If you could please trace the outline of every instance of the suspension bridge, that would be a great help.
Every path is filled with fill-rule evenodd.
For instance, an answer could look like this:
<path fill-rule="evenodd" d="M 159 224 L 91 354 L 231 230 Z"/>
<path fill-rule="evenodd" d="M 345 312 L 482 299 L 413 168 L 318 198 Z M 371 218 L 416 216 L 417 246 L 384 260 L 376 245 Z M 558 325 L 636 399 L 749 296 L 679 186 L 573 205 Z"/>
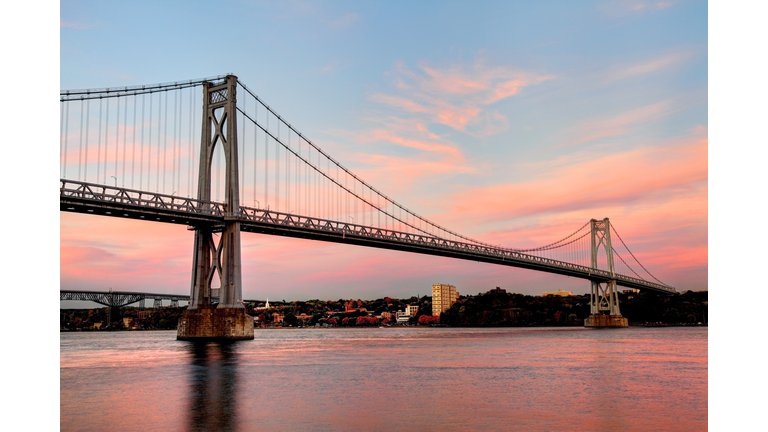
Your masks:
<path fill-rule="evenodd" d="M 592 219 L 559 240 L 538 247 L 514 248 L 493 245 L 464 236 L 425 218 L 386 195 L 343 166 L 297 130 L 232 74 L 210 78 L 145 86 L 61 91 L 60 211 L 187 225 L 195 232 L 190 305 L 179 325 L 178 338 L 253 338 L 252 322 L 243 317 L 241 275 L 240 232 L 248 232 L 293 237 L 462 259 L 534 270 L 584 279 L 591 284 L 591 315 L 586 326 L 626 326 L 619 309 L 616 285 L 674 295 L 676 290 L 653 276 L 634 255 L 609 219 Z M 215 309 L 211 299 L 220 299 Z M 216 276 L 220 287 L 212 287 Z"/>

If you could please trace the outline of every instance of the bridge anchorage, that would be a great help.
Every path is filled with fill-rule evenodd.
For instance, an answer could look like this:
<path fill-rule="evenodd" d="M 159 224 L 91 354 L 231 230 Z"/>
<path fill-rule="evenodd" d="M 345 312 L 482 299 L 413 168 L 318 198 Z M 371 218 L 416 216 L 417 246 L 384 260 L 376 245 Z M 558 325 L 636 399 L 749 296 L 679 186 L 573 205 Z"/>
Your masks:
<path fill-rule="evenodd" d="M 212 224 L 198 224 L 194 226 L 195 234 L 191 290 L 189 307 L 180 318 L 177 331 L 177 340 L 221 339 L 240 340 L 254 338 L 253 319 L 247 314 L 242 302 L 240 223 L 238 219 L 239 199 L 236 98 L 237 77 L 228 74 L 223 83 L 215 84 L 208 82 L 203 85 L 203 116 L 198 183 L 198 199 L 204 207 L 211 201 L 211 170 L 215 147 L 220 144 L 225 153 L 225 182 L 226 210 L 223 229 Z M 220 289 L 212 289 L 211 283 L 218 273 Z M 213 241 L 213 231 L 220 231 L 221 235 L 217 246 Z M 216 293 L 220 303 L 214 307 L 212 300 Z"/>

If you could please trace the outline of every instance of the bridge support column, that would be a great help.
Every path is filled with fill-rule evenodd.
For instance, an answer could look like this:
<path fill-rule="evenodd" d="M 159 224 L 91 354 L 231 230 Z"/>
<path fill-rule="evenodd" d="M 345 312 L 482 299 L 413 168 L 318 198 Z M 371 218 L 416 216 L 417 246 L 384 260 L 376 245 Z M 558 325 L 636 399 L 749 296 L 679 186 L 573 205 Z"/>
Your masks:
<path fill-rule="evenodd" d="M 239 176 L 238 172 L 236 91 L 237 77 L 229 75 L 223 83 L 207 83 L 203 87 L 203 121 L 198 186 L 198 199 L 210 209 L 211 193 L 211 167 L 216 146 L 221 145 L 225 158 L 225 180 L 226 210 L 224 226 L 196 226 L 190 299 L 190 304 L 179 321 L 176 339 L 183 340 L 220 339 L 225 340 L 253 339 L 253 318 L 246 314 L 242 300 L 240 225 L 238 221 L 239 203 Z M 220 282 L 218 307 L 213 308 L 211 282 L 217 274 Z M 214 233 L 220 233 L 218 244 L 214 240 Z"/>
<path fill-rule="evenodd" d="M 609 328 L 614 327 L 628 327 L 628 320 L 621 315 L 619 307 L 619 302 L 615 278 L 607 281 L 592 281 L 590 296 L 590 315 L 585 321 L 585 327 Z M 610 220 L 606 218 L 601 221 L 591 219 L 591 265 L 593 269 L 598 269 L 598 258 L 600 246 L 604 249 L 608 270 L 613 278 L 615 274 L 610 234 Z"/>

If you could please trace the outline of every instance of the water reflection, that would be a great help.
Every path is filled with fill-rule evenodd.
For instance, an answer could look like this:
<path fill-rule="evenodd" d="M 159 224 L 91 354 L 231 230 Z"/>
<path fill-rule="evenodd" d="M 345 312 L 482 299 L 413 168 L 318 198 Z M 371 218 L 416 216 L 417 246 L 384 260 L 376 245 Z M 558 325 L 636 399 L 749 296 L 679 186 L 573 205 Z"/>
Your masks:
<path fill-rule="evenodd" d="M 237 416 L 237 390 L 238 356 L 236 348 L 237 342 L 189 342 L 189 348 L 191 363 L 190 384 L 189 388 L 190 402 L 188 412 L 188 431 L 225 431 L 236 430 L 238 425 Z"/>

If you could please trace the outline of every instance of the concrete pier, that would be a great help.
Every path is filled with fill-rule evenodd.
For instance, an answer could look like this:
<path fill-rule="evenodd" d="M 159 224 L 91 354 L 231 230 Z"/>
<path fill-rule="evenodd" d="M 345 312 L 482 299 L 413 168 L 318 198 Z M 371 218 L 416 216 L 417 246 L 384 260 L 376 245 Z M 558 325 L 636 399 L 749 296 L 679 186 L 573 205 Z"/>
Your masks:
<path fill-rule="evenodd" d="M 598 314 L 594 315 L 590 315 L 585 321 L 585 327 L 604 328 L 619 328 L 628 327 L 628 319 L 620 315 L 613 315 Z"/>
<path fill-rule="evenodd" d="M 202 309 L 188 310 L 184 311 L 178 323 L 177 340 L 205 340 L 209 339 L 222 340 L 250 340 L 254 338 L 253 318 L 242 308 L 200 308 Z"/>

